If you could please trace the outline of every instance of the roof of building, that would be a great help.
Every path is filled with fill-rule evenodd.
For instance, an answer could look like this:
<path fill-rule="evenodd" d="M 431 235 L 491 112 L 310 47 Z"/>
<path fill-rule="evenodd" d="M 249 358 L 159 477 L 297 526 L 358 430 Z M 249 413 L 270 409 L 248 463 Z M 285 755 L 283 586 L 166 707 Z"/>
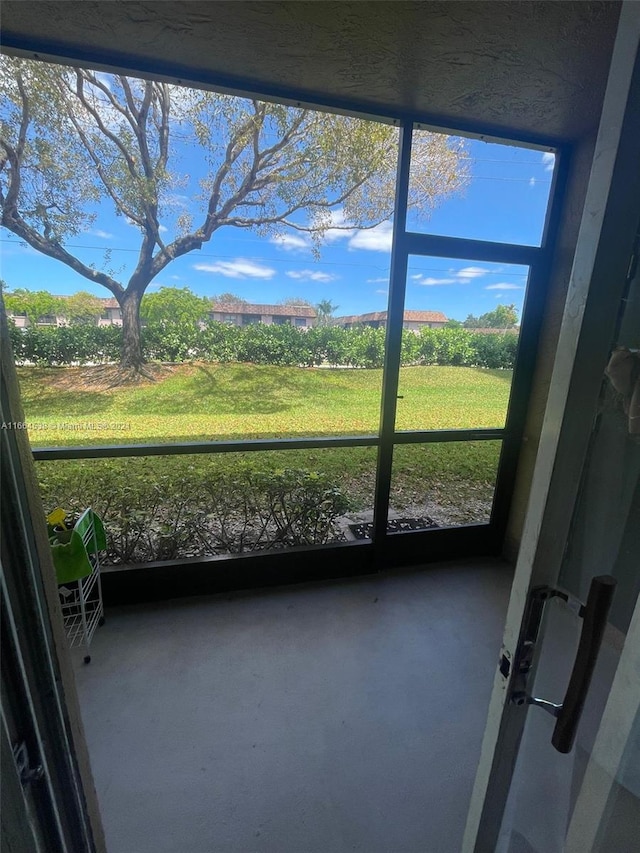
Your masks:
<path fill-rule="evenodd" d="M 312 306 L 296 305 L 284 305 L 241 303 L 223 303 L 213 302 L 211 311 L 217 313 L 282 316 L 315 318 L 318 314 Z"/>
<path fill-rule="evenodd" d="M 518 334 L 520 330 L 519 327 L 504 328 L 494 327 L 480 327 L 476 328 L 470 327 L 465 327 L 467 331 L 476 334 L 493 334 L 497 333 L 508 334 Z"/>
<path fill-rule="evenodd" d="M 405 310 L 403 316 L 404 322 L 446 323 L 448 318 L 442 312 L 436 311 Z M 381 311 L 377 312 L 372 312 L 359 315 L 353 315 L 334 318 L 334 323 L 341 325 L 358 323 L 387 321 L 388 311 Z"/>

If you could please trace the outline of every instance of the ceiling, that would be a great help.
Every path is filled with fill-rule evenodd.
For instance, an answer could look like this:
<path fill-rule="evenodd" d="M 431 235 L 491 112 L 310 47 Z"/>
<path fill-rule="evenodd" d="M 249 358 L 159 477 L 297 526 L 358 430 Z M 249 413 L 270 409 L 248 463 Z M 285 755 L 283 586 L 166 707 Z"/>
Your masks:
<path fill-rule="evenodd" d="M 332 2 L 281 2 L 277 0 L 142 2 L 135 0 L 4 0 L 2 7 L 2 40 L 5 50 L 83 61 L 227 88 L 399 118 L 411 118 L 472 131 L 509 135 L 533 141 L 572 141 L 597 127 L 620 6 L 619 2 L 528 2 L 465 2 L 384 2 Z"/>

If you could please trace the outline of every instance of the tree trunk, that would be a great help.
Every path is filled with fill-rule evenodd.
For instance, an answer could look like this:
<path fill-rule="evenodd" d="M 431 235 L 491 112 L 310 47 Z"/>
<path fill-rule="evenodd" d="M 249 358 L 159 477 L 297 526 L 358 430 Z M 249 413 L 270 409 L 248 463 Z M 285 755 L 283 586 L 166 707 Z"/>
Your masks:
<path fill-rule="evenodd" d="M 142 294 L 134 290 L 126 291 L 118 301 L 122 312 L 122 342 L 120 366 L 124 370 L 139 373 L 146 361 L 143 355 L 141 336 L 140 306 Z"/>

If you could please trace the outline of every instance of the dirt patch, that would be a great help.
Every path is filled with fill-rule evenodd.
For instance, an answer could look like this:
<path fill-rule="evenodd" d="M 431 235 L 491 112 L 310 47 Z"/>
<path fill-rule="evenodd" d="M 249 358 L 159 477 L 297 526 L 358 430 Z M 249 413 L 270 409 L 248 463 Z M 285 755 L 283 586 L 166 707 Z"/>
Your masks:
<path fill-rule="evenodd" d="M 47 383 L 50 388 L 61 390 L 78 392 L 87 391 L 106 391 L 118 388 L 139 387 L 149 385 L 167 378 L 178 369 L 178 365 L 158 363 L 151 363 L 144 366 L 144 373 L 138 373 L 128 370 L 124 371 L 119 365 L 101 365 L 61 368 L 51 372 L 48 376 Z"/>

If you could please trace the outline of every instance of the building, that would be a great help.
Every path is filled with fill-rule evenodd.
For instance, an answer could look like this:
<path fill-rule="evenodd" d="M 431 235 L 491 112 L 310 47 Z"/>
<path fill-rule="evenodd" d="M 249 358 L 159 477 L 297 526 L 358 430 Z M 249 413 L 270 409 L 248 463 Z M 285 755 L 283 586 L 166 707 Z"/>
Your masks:
<path fill-rule="evenodd" d="M 560 155 L 547 234 L 521 326 L 516 389 L 507 430 L 443 430 L 426 435 L 394 428 L 397 385 L 384 379 L 383 429 L 376 435 L 301 439 L 318 456 L 349 445 L 383 459 L 376 494 L 389 493 L 393 451 L 405 442 L 449 442 L 472 455 L 477 441 L 502 441 L 509 488 L 496 492 L 495 524 L 386 536 L 384 511 L 373 542 L 196 565 L 156 566 L 109 572 L 104 583 L 131 596 L 114 615 L 116 634 L 132 633 L 119 658 L 134 661 L 126 682 L 117 681 L 119 659 L 110 657 L 112 706 L 97 706 L 83 724 L 71 662 L 59 630 L 55 588 L 45 596 L 51 563 L 24 432 L 3 429 L 3 569 L 7 641 L 3 646 L 3 801 L 12 847 L 28 850 L 105 851 L 100 812 L 118 850 L 428 851 L 432 853 L 491 853 L 497 850 L 631 851 L 637 849 L 640 609 L 638 446 L 618 411 L 602 411 L 601 389 L 611 350 L 621 338 L 637 350 L 638 275 L 636 234 L 640 217 L 640 4 L 632 2 L 471 2 L 191 3 L 5 2 L 3 6 L 3 51 L 148 75 L 370 116 L 401 124 L 404 144 L 417 123 L 486 139 L 501 138 Z M 408 252 L 493 262 L 500 252 L 495 243 L 401 233 L 394 253 L 399 277 Z M 297 590 L 242 593 L 210 619 L 208 596 L 198 598 L 199 620 L 176 620 L 178 610 L 190 615 L 189 602 L 170 604 L 175 597 L 323 578 L 303 599 Z M 581 618 L 562 609 L 568 594 L 584 601 L 592 578 L 605 570 L 619 581 L 610 619 Z M 505 556 L 506 596 L 493 608 L 482 594 L 492 587 L 481 567 L 488 554 Z M 556 756 L 551 733 L 570 716 L 573 733 L 585 698 L 583 722 L 573 751 Z M 216 443 L 215 452 L 273 452 L 276 440 Z M 586 629 L 571 683 L 579 687 L 560 708 L 543 700 L 561 700 L 582 624 Z M 529 265 L 538 249 L 509 246 L 498 261 Z M 161 635 L 139 650 L 156 611 L 162 616 Z M 126 724 L 101 743 L 110 717 L 124 708 Z M 2 421 L 20 421 L 18 398 L 6 412 L 2 394 Z M 308 618 L 297 635 L 290 630 L 301 601 Z M 228 679 L 245 662 L 245 681 L 228 692 Z M 302 667 L 292 668 L 296 650 L 311 633 Z M 380 598 L 370 595 L 378 579 L 353 577 L 383 570 Z M 431 610 L 419 578 L 435 577 Z M 536 621 L 550 597 L 558 605 L 551 620 Z M 351 576 L 334 599 L 327 578 Z M 86 743 L 102 749 L 92 777 Z M 409 588 L 398 589 L 401 565 L 411 566 Z M 352 608 L 349 590 L 355 585 L 367 609 Z M 160 681 L 173 688 L 164 705 L 156 700 Z M 207 667 L 214 652 L 222 655 L 217 679 Z M 491 659 L 487 668 L 474 666 L 483 648 Z M 608 652 L 592 669 L 599 639 Z M 121 456 L 159 450 L 129 447 Z M 222 811 L 222 799 L 231 787 L 236 794 Z M 426 559 L 447 561 L 421 572 Z M 402 329 L 393 327 L 396 358 Z M 312 633 L 320 612 L 325 633 Z M 96 669 L 77 681 L 98 682 Z M 347 672 L 338 691 L 334 674 Z M 129 733 L 138 721 L 139 741 Z"/>
<path fill-rule="evenodd" d="M 117 301 L 113 296 L 109 298 L 101 298 L 103 305 L 103 312 L 98 319 L 98 326 L 104 326 L 113 325 L 122 326 L 122 311 Z"/>
<path fill-rule="evenodd" d="M 242 327 L 259 323 L 267 325 L 291 325 L 297 328 L 310 328 L 316 324 L 317 316 L 316 310 L 310 306 L 257 304 L 247 303 L 213 303 L 209 316 L 211 320 Z M 122 325 L 122 311 L 115 297 L 99 298 L 103 305 L 103 313 L 95 319 L 98 326 Z M 47 315 L 39 319 L 37 326 L 63 326 L 68 324 L 67 318 L 61 316 Z M 25 314 L 7 313 L 19 329 L 27 327 L 31 324 Z"/>
<path fill-rule="evenodd" d="M 106 298 L 98 297 L 102 303 L 103 307 L 102 314 L 95 317 L 96 325 L 103 326 L 113 325 L 122 326 L 122 312 L 117 300 L 113 297 Z M 68 325 L 68 320 L 65 316 L 51 314 L 41 316 L 36 323 L 37 326 L 64 326 Z M 30 321 L 24 312 L 16 313 L 8 312 L 7 315 L 14 323 L 19 328 L 25 328 L 31 325 Z M 66 296 L 60 296 L 61 300 L 67 298 Z"/>
<path fill-rule="evenodd" d="M 309 328 L 315 325 L 317 318 L 316 310 L 312 306 L 298 305 L 283 305 L 240 303 L 214 303 L 209 316 L 211 320 L 242 327 L 260 323 L 267 325 L 289 325 L 299 328 Z"/>
<path fill-rule="evenodd" d="M 403 326 L 404 330 L 418 331 L 422 328 L 441 328 L 447 324 L 447 318 L 442 312 L 431 311 L 405 310 L 403 316 Z M 373 328 L 386 328 L 388 311 L 381 311 L 333 318 L 332 324 L 347 329 L 360 326 L 365 326 Z"/>

